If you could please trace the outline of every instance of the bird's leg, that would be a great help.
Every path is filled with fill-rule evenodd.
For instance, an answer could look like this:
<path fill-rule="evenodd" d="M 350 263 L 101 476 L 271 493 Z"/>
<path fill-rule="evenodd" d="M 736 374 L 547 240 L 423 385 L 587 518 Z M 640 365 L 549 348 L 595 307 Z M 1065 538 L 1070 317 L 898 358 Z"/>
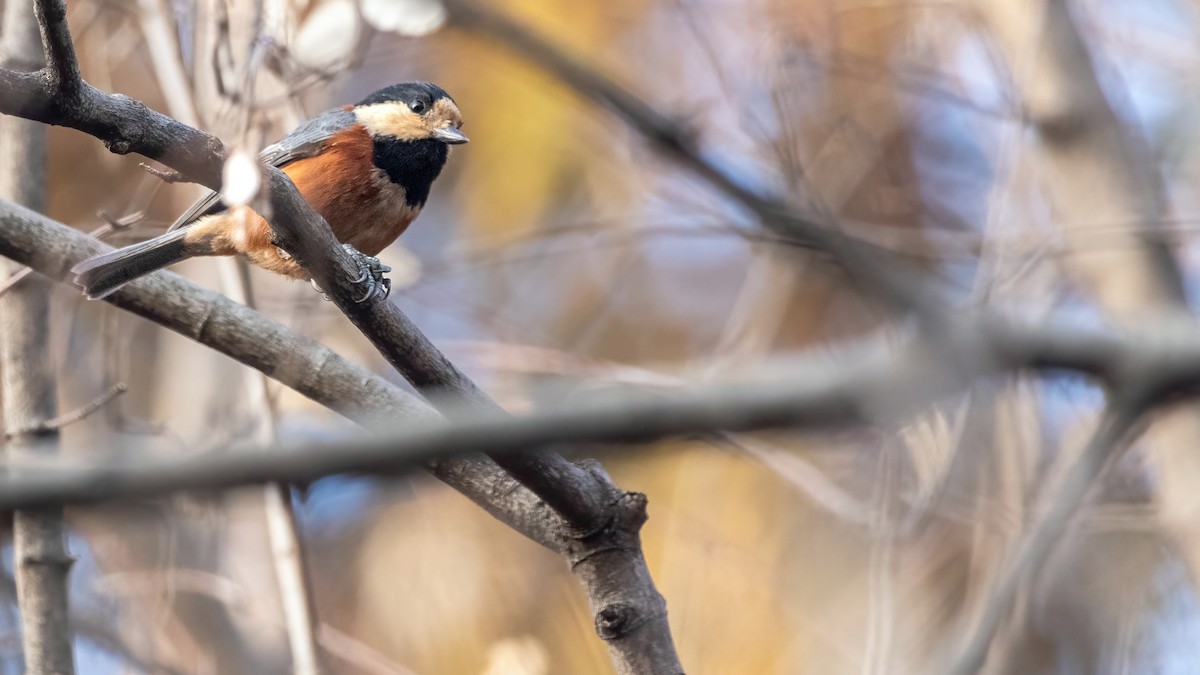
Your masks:
<path fill-rule="evenodd" d="M 377 257 L 365 255 L 349 244 L 343 244 L 343 248 L 354 259 L 360 270 L 360 276 L 354 282 L 364 284 L 366 288 L 363 296 L 354 302 L 358 303 L 367 302 L 381 293 L 385 300 L 390 293 L 391 283 L 384 275 L 391 271 L 390 267 L 382 263 Z"/>

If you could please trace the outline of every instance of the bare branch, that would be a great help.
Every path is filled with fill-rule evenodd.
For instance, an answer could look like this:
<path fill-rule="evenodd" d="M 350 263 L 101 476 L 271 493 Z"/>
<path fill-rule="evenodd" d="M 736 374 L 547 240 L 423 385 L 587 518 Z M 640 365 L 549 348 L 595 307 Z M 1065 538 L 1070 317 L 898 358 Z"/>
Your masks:
<path fill-rule="evenodd" d="M 438 459 L 481 452 L 516 453 L 557 444 L 639 444 L 673 436 L 718 434 L 780 428 L 829 429 L 899 420 L 966 387 L 972 380 L 1014 368 L 1060 369 L 1085 362 L 1056 360 L 1059 343 L 1074 342 L 1096 357 L 1146 373 L 1157 388 L 1145 390 L 1110 417 L 1064 483 L 1046 493 L 1055 505 L 1052 516 L 1078 500 L 1114 447 L 1110 440 L 1128 430 L 1144 409 L 1178 391 L 1167 385 L 1167 373 L 1177 372 L 1192 383 L 1200 383 L 1200 345 L 1187 349 L 1137 336 L 1119 338 L 1053 327 L 1047 331 L 1022 326 L 1022 347 L 1003 335 L 962 332 L 960 353 L 969 354 L 993 344 L 1007 343 L 1004 359 L 947 358 L 947 348 L 929 348 L 929 337 L 916 336 L 904 347 L 895 350 L 863 349 L 836 359 L 809 360 L 781 367 L 771 380 L 699 387 L 654 396 L 627 391 L 592 403 L 576 402 L 571 408 L 522 417 L 497 416 L 457 420 L 421 419 L 417 428 L 391 426 L 385 435 L 352 441 L 186 457 L 169 456 L 149 462 L 79 464 L 0 480 L 0 508 L 10 509 L 65 502 L 76 503 L 161 495 L 182 490 L 211 490 L 269 481 L 305 483 L 336 473 L 398 474 Z M 1051 519 L 1038 527 L 1060 527 L 1065 521 Z"/>
<path fill-rule="evenodd" d="M 1106 91 L 1102 64 L 1093 58 L 1086 38 L 1067 0 L 1035 1 L 994 0 L 979 4 L 1000 47 L 1006 51 L 1014 84 L 1022 93 L 1031 127 L 1038 132 L 1035 160 L 1045 175 L 1038 185 L 1052 203 L 1059 225 L 1073 242 L 1092 239 L 1096 222 L 1102 220 L 1129 221 L 1137 226 L 1110 235 L 1119 242 L 1106 256 L 1077 256 L 1069 258 L 1067 268 L 1082 279 L 1091 293 L 1109 310 L 1129 314 L 1153 306 L 1186 307 L 1183 275 L 1171 249 L 1169 236 L 1162 228 L 1162 220 L 1170 216 L 1170 204 L 1162 175 L 1142 135 L 1125 127 L 1109 98 L 1121 91 L 1119 78 Z M 1037 59 L 1024 58 L 1034 52 Z"/>
<path fill-rule="evenodd" d="M 11 457 L 32 451 L 53 456 L 60 449 L 57 429 L 46 426 L 56 412 L 56 387 L 54 369 L 45 343 L 50 331 L 50 284 L 43 278 L 32 278 L 0 298 L 0 396 L 3 406 L 5 450 Z M 14 564 L 25 670 L 34 675 L 73 675 L 72 629 L 68 617 L 67 577 L 74 559 L 68 553 L 61 505 L 33 511 L 18 510 L 13 516 Z M 0 170 L 0 198 L 16 200 L 33 208 L 43 208 L 45 197 L 47 137 L 45 128 L 14 119 L 1 119 L 0 146 L 5 150 Z M 4 6 L 3 39 L 0 49 L 20 63 L 37 61 L 37 22 L 27 3 L 9 2 Z"/>
<path fill-rule="evenodd" d="M 126 96 L 105 94 L 83 81 L 74 101 L 68 102 L 56 96 L 55 91 L 39 74 L 0 69 L 0 112 L 53 125 L 75 128 L 101 140 L 109 150 L 117 154 L 138 153 L 161 162 L 210 187 L 219 187 L 224 150 L 218 139 L 149 109 L 142 103 Z"/>
<path fill-rule="evenodd" d="M 290 485 L 271 482 L 263 490 L 264 512 L 272 554 L 272 564 L 276 577 L 292 659 L 292 672 L 296 675 L 318 675 L 326 671 L 321 654 L 317 647 L 317 617 L 311 580 L 306 563 L 299 525 L 292 503 L 292 490 Z"/>
<path fill-rule="evenodd" d="M 1143 409 L 1139 401 L 1123 401 L 1113 405 L 1101 420 L 1098 428 L 1080 456 L 1075 460 L 1056 485 L 1049 485 L 1042 493 L 1043 508 L 1041 517 L 1019 544 L 1010 563 L 989 591 L 982 617 L 972 631 L 961 651 L 945 671 L 946 675 L 972 675 L 982 669 L 994 636 L 1011 612 L 1019 591 L 1030 575 L 1042 566 L 1063 536 L 1072 518 L 1083 504 L 1092 486 L 1110 460 L 1124 448 L 1133 436 Z"/>
<path fill-rule="evenodd" d="M 90 232 L 91 236 L 101 239 L 113 232 L 123 230 L 142 219 L 144 215 L 140 212 L 118 219 L 114 219 L 101 212 L 100 217 L 105 220 L 106 224 Z M 22 267 L 9 276 L 4 282 L 0 283 L 0 297 L 5 294 L 33 272 L 30 267 Z"/>
<path fill-rule="evenodd" d="M 141 222 L 145 219 L 145 214 L 141 211 L 134 212 L 118 218 L 114 217 L 103 211 L 98 211 L 97 216 L 106 223 L 105 225 L 90 232 L 90 235 L 101 239 L 111 232 L 125 230 Z"/>
<path fill-rule="evenodd" d="M 40 29 L 44 52 L 45 66 L 44 75 L 50 90 L 57 96 L 67 101 L 73 100 L 82 89 L 83 83 L 71 36 L 67 24 L 67 9 L 65 0 L 35 0 L 34 5 L 36 16 Z"/>
<path fill-rule="evenodd" d="M 791 427 L 825 429 L 904 416 L 901 410 L 889 408 L 890 394 L 917 374 L 938 370 L 936 362 L 919 350 L 863 355 L 843 363 L 805 364 L 772 381 L 734 386 L 711 386 L 668 397 L 625 395 L 615 402 L 573 405 L 570 409 L 523 417 L 496 416 L 425 424 L 426 430 L 409 429 L 367 439 L 280 449 L 266 449 L 187 456 L 171 455 L 153 461 L 78 463 L 59 469 L 22 471 L 11 479 L 0 478 L 0 508 L 14 508 L 66 502 L 73 503 L 155 496 L 182 490 L 209 490 L 272 481 L 306 484 L 327 475 L 342 473 L 397 474 L 422 465 L 428 460 L 474 454 L 486 449 L 495 454 L 517 453 L 556 444 L 642 443 L 676 435 Z M 915 408 L 961 383 L 961 379 L 932 377 L 924 379 L 948 388 L 915 390 L 905 403 Z"/>
<path fill-rule="evenodd" d="M 84 419 L 98 411 L 114 399 L 128 391 L 128 387 L 123 383 L 116 383 L 105 392 L 88 403 L 72 411 L 46 421 L 39 431 L 55 430 Z"/>
<path fill-rule="evenodd" d="M 170 184 L 184 182 L 190 182 L 187 177 L 177 171 L 172 170 L 164 171 L 151 166 L 145 163 L 139 163 L 139 167 L 151 175 L 159 179 L 165 183 Z"/>

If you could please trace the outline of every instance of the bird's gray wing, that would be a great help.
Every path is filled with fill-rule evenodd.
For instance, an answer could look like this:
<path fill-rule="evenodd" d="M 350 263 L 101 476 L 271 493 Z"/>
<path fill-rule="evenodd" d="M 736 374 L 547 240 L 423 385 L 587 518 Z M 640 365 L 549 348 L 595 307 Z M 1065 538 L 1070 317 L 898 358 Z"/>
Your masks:
<path fill-rule="evenodd" d="M 356 124 L 357 119 L 353 111 L 339 108 L 324 113 L 302 124 L 278 142 L 264 148 L 260 155 L 260 160 L 280 168 L 294 160 L 316 155 L 322 149 L 331 136 Z"/>
<path fill-rule="evenodd" d="M 302 124 L 278 142 L 264 148 L 259 156 L 260 160 L 276 167 L 282 167 L 295 160 L 316 155 L 322 150 L 327 140 L 337 132 L 356 124 L 357 120 L 353 111 L 339 108 L 324 113 Z M 217 192 L 209 192 L 178 217 L 168 229 L 168 232 L 190 224 L 201 217 L 224 211 L 227 207 L 221 201 L 221 195 Z"/>

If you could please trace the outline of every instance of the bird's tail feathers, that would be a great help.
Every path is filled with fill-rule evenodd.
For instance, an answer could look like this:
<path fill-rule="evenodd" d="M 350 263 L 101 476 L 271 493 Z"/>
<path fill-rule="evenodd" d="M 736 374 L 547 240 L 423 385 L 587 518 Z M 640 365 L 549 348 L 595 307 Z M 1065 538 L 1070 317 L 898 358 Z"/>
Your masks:
<path fill-rule="evenodd" d="M 75 283 L 83 288 L 89 299 L 101 299 L 116 291 L 128 282 L 193 256 L 195 252 L 190 251 L 184 239 L 187 229 L 172 231 L 140 243 L 88 258 L 72 268 L 71 272 L 75 275 Z"/>

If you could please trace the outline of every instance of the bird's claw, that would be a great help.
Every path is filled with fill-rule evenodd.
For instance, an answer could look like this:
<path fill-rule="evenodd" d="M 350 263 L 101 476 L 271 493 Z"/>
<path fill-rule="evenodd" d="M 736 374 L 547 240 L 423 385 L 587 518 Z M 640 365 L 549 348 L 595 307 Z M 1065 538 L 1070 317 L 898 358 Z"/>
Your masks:
<path fill-rule="evenodd" d="M 330 301 L 332 300 L 328 294 L 323 291 L 314 279 L 310 279 L 310 284 L 314 290 L 321 294 L 325 301 Z"/>
<path fill-rule="evenodd" d="M 360 271 L 359 276 L 354 280 L 354 284 L 364 284 L 366 288 L 363 296 L 354 300 L 355 303 L 367 302 L 381 293 L 384 300 L 390 295 L 391 281 L 384 276 L 385 273 L 392 271 L 390 267 L 384 264 L 376 257 L 365 255 L 349 244 L 343 244 L 344 249 L 356 263 Z M 326 301 L 331 301 L 330 296 L 322 289 L 318 285 L 314 279 L 310 279 L 310 283 L 317 292 L 321 293 Z"/>
<path fill-rule="evenodd" d="M 354 259 L 360 270 L 359 278 L 355 282 L 366 286 L 363 296 L 355 300 L 356 303 L 361 303 L 371 300 L 382 293 L 382 299 L 386 299 L 390 295 L 391 281 L 383 276 L 392 269 L 380 261 L 377 257 L 365 255 L 349 244 L 343 244 L 343 248 Z"/>

